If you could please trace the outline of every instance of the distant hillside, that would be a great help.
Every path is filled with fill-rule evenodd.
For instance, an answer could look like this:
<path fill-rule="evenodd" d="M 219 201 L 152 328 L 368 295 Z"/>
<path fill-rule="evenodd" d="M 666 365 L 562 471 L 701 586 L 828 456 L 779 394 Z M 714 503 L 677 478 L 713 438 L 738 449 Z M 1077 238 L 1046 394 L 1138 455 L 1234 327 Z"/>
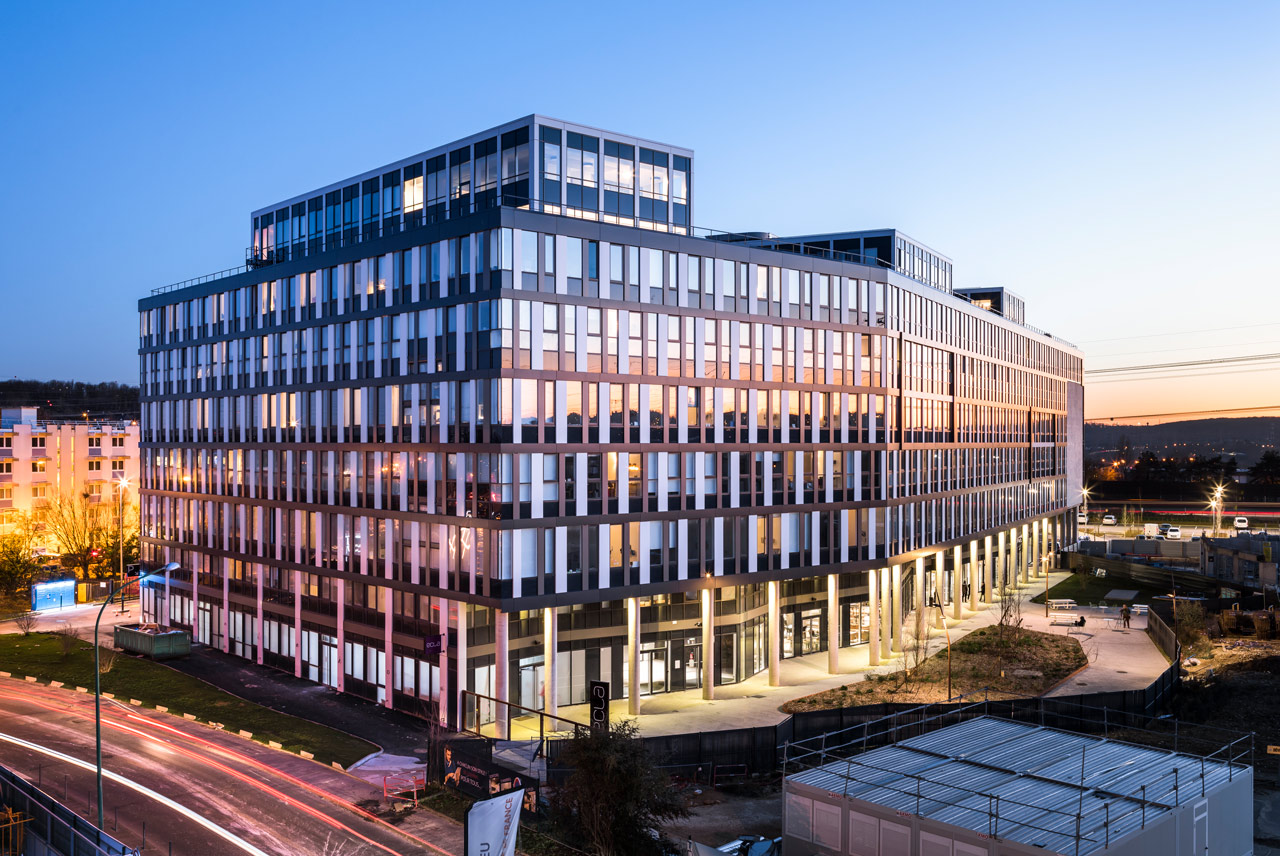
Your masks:
<path fill-rule="evenodd" d="M 1267 449 L 1280 447 L 1280 417 L 1241 417 L 1186 420 L 1155 425 L 1114 425 L 1103 423 L 1086 423 L 1084 427 L 1085 456 L 1126 450 L 1134 457 L 1146 450 L 1178 457 L 1226 455 L 1235 457 L 1241 467 L 1248 467 Z"/>
<path fill-rule="evenodd" d="M 79 419 L 87 412 L 91 418 L 106 419 L 138 419 L 140 411 L 138 387 L 112 382 L 91 384 L 73 381 L 46 381 L 13 379 L 0 382 L 0 407 L 39 407 L 39 419 Z"/>

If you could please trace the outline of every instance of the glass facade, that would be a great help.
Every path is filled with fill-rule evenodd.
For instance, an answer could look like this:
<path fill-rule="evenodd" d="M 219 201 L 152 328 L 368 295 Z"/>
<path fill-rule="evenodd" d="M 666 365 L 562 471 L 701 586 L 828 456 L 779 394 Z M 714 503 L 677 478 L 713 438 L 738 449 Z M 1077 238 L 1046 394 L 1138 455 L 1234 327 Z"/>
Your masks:
<path fill-rule="evenodd" d="M 236 276 L 156 295 L 140 302 L 144 554 L 153 561 L 179 560 L 196 574 L 148 590 L 152 611 L 227 649 L 376 700 L 419 711 L 507 676 L 506 698 L 531 708 L 547 704 L 546 608 L 556 616 L 556 702 L 582 703 L 588 680 L 611 679 L 615 696 L 625 694 L 635 659 L 640 694 L 692 689 L 705 683 L 697 592 L 714 589 L 714 683 L 738 682 L 767 668 L 769 644 L 763 577 L 784 580 L 781 655 L 798 656 L 870 640 L 865 573 L 916 553 L 1067 509 L 1071 390 L 1082 383 L 1077 351 L 879 265 L 671 233 L 690 229 L 692 154 L 534 118 L 290 204 L 287 234 L 274 212 L 254 214 L 254 247 L 274 260 Z M 640 603 L 639 651 L 627 650 L 626 599 Z M 831 574 L 839 575 L 840 612 L 829 618 L 822 593 Z M 423 655 L 421 639 L 444 634 L 446 654 Z M 349 244 L 375 240 L 378 253 L 353 257 Z M 494 657 L 505 649 L 508 668 L 494 671 Z M 283 238 L 306 253 L 279 254 Z M 947 601 L 946 576 L 931 588 Z"/>

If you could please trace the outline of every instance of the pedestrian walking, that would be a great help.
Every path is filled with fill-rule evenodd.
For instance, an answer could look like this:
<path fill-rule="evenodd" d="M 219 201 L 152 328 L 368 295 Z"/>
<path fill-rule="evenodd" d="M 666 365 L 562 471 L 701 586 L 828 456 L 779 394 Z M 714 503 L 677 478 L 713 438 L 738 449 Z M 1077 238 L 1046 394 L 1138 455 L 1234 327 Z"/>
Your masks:
<path fill-rule="evenodd" d="M 1129 605 L 1126 604 L 1122 606 L 1121 613 L 1123 628 L 1129 629 L 1130 625 L 1131 610 Z"/>

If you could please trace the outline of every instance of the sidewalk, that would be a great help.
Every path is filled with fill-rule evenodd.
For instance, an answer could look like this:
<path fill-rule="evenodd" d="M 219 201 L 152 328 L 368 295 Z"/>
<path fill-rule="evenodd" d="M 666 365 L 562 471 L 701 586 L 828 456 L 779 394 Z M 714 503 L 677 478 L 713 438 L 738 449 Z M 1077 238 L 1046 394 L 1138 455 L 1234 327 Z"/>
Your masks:
<path fill-rule="evenodd" d="M 786 701 L 864 680 L 868 674 L 883 674 L 899 670 L 904 662 L 901 653 L 873 668 L 868 665 L 869 645 L 840 649 L 838 675 L 827 674 L 827 652 L 782 660 L 780 687 L 769 687 L 767 671 L 739 683 L 715 687 L 716 700 L 704 701 L 699 689 L 643 697 L 637 722 L 643 736 L 657 736 L 778 724 L 788 716 L 779 709 Z M 1087 622 L 1082 643 L 1091 665 L 1051 695 L 1146 687 L 1169 665 L 1145 633 L 1145 616 L 1127 633 L 1104 631 L 1101 620 Z M 963 609 L 963 620 L 946 619 L 946 626 L 953 640 L 981 627 L 999 622 L 1000 604 L 992 604 L 975 611 Z M 1043 631 L 1050 629 L 1041 606 L 1028 601 L 1046 590 L 1043 576 L 1017 591 L 1024 626 Z M 524 720 L 513 720 L 511 739 L 538 737 L 535 718 L 527 725 Z M 929 656 L 945 649 L 946 637 L 942 630 L 929 626 L 927 650 Z M 586 723 L 588 715 L 587 704 L 560 707 L 560 717 Z M 631 718 L 626 699 L 610 702 L 611 719 Z M 1057 570 L 1049 575 L 1049 588 L 1067 578 L 1071 572 Z M 914 625 L 914 611 L 902 621 L 908 636 Z M 1055 632 L 1067 629 L 1054 627 Z"/>

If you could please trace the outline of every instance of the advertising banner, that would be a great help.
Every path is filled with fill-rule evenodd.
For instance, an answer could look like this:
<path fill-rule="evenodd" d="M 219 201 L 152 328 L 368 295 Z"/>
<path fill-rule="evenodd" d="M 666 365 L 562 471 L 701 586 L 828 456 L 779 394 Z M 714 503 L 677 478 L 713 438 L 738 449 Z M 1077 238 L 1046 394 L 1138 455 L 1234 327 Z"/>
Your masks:
<path fill-rule="evenodd" d="M 520 792 L 514 791 L 493 798 L 477 802 L 471 808 L 466 816 L 464 856 L 514 856 L 522 798 Z"/>
<path fill-rule="evenodd" d="M 523 792 L 522 803 L 525 811 L 535 815 L 538 807 L 538 784 L 537 780 L 491 762 L 459 751 L 450 745 L 443 748 L 443 783 L 470 797 L 481 799 L 512 792 Z"/>

